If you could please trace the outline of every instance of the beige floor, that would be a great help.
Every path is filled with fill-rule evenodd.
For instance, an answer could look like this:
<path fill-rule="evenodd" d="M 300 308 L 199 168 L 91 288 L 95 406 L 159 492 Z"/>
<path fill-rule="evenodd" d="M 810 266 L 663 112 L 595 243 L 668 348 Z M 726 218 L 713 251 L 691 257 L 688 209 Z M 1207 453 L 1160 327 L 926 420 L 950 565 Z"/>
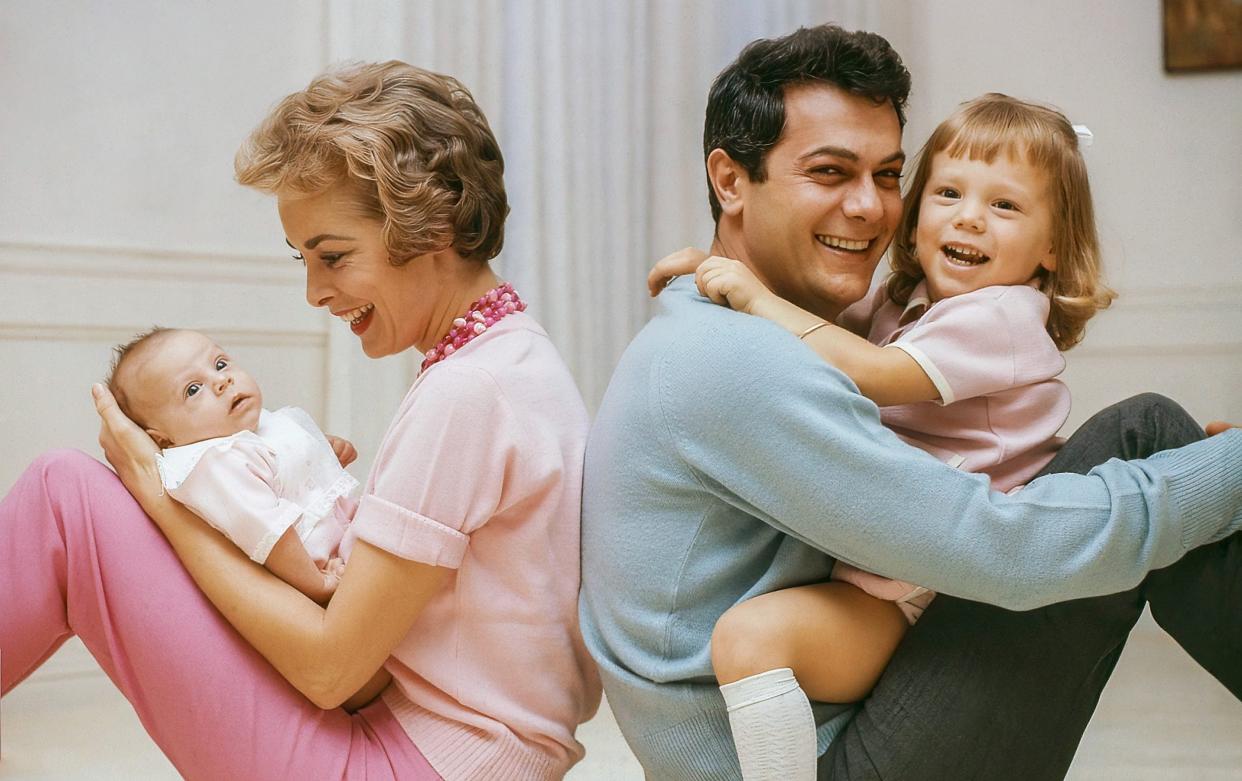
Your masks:
<path fill-rule="evenodd" d="M 1174 781 L 1178 779 L 1209 781 L 1242 780 L 1242 704 L 1235 700 L 1146 619 L 1133 636 L 1089 728 L 1068 778 L 1078 781 Z M 177 774 L 146 738 L 131 711 L 79 645 L 69 646 L 0 703 L 0 779 L 15 781 L 94 779 L 176 779 Z M 579 733 L 588 750 L 587 758 L 570 772 L 569 781 L 628 781 L 642 776 L 606 708 Z"/>

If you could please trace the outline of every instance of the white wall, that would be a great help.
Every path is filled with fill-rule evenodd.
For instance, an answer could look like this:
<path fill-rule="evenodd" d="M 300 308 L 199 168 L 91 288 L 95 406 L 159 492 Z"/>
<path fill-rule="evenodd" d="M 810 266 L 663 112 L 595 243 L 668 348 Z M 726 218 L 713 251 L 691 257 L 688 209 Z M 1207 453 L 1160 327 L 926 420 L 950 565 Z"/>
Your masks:
<path fill-rule="evenodd" d="M 51 446 L 76 446 L 94 453 L 97 427 L 87 388 L 107 370 L 110 346 L 155 323 L 203 329 L 219 339 L 258 376 L 270 407 L 297 402 L 332 427 L 373 445 L 384 419 L 369 412 L 366 399 L 349 400 L 352 373 L 341 372 L 329 318 L 303 304 L 301 270 L 289 258 L 271 200 L 232 182 L 232 155 L 243 138 L 279 97 L 302 86 L 328 62 L 325 6 L 292 0 L 223 4 L 157 4 L 127 0 L 104 3 L 19 1 L 0 4 L 0 184 L 0 361 L 7 381 L 0 384 L 0 429 L 7 445 L 0 459 L 0 492 L 35 454 Z M 375 393 L 385 414 L 396 406 L 403 384 Z"/>
<path fill-rule="evenodd" d="M 1085 344 L 1071 352 L 1068 378 L 1076 399 L 1071 427 L 1108 402 L 1145 388 L 1166 391 L 1200 416 L 1241 418 L 1242 286 L 1242 72 L 1170 76 L 1162 72 L 1159 3 L 1056 0 L 1036 5 L 1020 2 L 811 0 L 599 4 L 418 0 L 178 4 L 11 1 L 0 5 L 0 215 L 0 361 L 14 381 L 0 383 L 1 489 L 39 450 L 64 444 L 93 450 L 95 425 L 85 388 L 105 370 L 109 345 L 154 322 L 206 328 L 255 366 L 272 403 L 300 403 L 361 446 L 361 473 L 414 369 L 412 357 L 364 361 L 347 333 L 301 303 L 300 276 L 287 257 L 271 200 L 236 186 L 230 177 L 233 150 L 274 101 L 338 59 L 397 57 L 462 75 L 493 120 L 506 152 L 514 213 L 500 271 L 520 284 L 564 351 L 591 406 L 598 401 L 617 356 L 648 312 L 641 281 L 647 263 L 663 251 L 710 238 L 698 146 L 703 102 L 711 77 L 748 39 L 832 19 L 884 33 L 903 53 L 916 79 L 906 145 L 910 152 L 960 100 L 994 89 L 1054 103 L 1097 133 L 1088 152 L 1110 279 L 1123 298 L 1092 324 Z M 520 90 L 537 75 L 562 85 L 563 103 Z"/>
<path fill-rule="evenodd" d="M 232 183 L 233 151 L 278 98 L 304 85 L 331 61 L 396 57 L 458 76 L 470 87 L 495 128 L 507 160 L 506 181 L 513 209 L 498 270 L 517 285 L 562 351 L 592 408 L 599 400 L 617 358 L 650 311 L 643 281 L 650 263 L 672 249 L 711 240 L 700 147 L 703 105 L 712 76 L 750 39 L 833 19 L 904 38 L 908 11 L 898 0 L 787 0 L 758 4 L 745 0 L 630 0 L 624 3 L 529 0 L 271 0 L 159 5 L 135 0 L 7 0 L 0 7 L 0 234 L 0 362 L 17 381 L 0 384 L 0 429 L 9 445 L 0 454 L 0 491 L 35 454 L 52 446 L 75 446 L 97 454 L 95 420 L 86 389 L 105 372 L 111 345 L 154 323 L 199 328 L 213 334 L 256 372 L 271 406 L 297 402 L 321 420 L 326 429 L 354 439 L 361 455 L 354 473 L 364 474 L 391 413 L 414 373 L 417 355 L 366 361 L 347 330 L 303 305 L 299 269 L 291 263 L 271 200 Z"/>
<path fill-rule="evenodd" d="M 1163 71 L 1160 3 L 1155 0 L 1049 0 L 1041 3 L 920 0 L 912 5 L 911 28 L 920 32 L 904 55 L 915 79 L 905 148 L 913 153 L 935 125 L 961 101 L 992 90 L 1052 104 L 1095 132 L 1095 143 L 1085 153 L 1092 182 L 1108 278 L 1122 297 L 1089 325 L 1085 343 L 1068 353 L 1067 381 L 1075 399 L 1068 431 L 1104 405 L 1142 390 L 1157 390 L 1178 400 L 1200 419 L 1223 418 L 1242 421 L 1242 188 L 1242 71 L 1170 76 Z"/>

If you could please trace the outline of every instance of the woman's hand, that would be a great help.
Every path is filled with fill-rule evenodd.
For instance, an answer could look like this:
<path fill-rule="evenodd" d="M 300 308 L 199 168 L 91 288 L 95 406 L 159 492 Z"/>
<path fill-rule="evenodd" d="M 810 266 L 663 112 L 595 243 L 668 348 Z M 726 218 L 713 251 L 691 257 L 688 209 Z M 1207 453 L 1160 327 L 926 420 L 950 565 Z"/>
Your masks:
<path fill-rule="evenodd" d="M 655 297 L 677 276 L 693 273 L 709 255 L 693 247 L 687 247 L 663 258 L 655 264 L 649 273 L 647 280 L 650 296 Z"/>
<path fill-rule="evenodd" d="M 1232 428 L 1237 428 L 1237 425 L 1223 421 L 1214 421 L 1207 424 L 1205 428 L 1206 433 L 1211 436 L 1221 433 Z"/>
<path fill-rule="evenodd" d="M 102 385 L 97 383 L 91 388 L 96 410 L 101 419 L 99 442 L 106 458 L 125 486 L 144 508 L 149 510 L 149 503 L 155 502 L 164 493 L 156 462 L 156 455 L 161 451 L 148 434 L 121 411 L 113 395 Z"/>

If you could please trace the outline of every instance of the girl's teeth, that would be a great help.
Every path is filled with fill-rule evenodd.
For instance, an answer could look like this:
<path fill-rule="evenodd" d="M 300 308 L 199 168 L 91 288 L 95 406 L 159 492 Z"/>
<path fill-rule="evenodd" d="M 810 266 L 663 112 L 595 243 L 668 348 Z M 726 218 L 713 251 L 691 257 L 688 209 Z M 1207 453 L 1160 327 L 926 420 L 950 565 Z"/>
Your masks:
<path fill-rule="evenodd" d="M 946 245 L 942 247 L 942 251 L 950 260 L 959 264 L 976 265 L 987 261 L 990 257 L 980 252 L 969 248 Z"/>

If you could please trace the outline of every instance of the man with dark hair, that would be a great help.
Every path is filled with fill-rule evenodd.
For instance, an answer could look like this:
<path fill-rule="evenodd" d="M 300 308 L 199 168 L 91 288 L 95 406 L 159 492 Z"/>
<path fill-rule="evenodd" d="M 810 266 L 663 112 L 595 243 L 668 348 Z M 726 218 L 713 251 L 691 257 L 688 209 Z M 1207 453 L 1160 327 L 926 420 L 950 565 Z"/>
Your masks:
<path fill-rule="evenodd" d="M 680 279 L 660 296 L 661 309 L 631 344 L 616 369 L 589 439 L 584 485 L 582 626 L 619 726 L 650 778 L 713 780 L 740 777 L 728 716 L 711 667 L 710 638 L 716 621 L 729 607 L 762 593 L 828 579 L 836 556 L 874 572 L 928 586 L 941 594 L 907 636 L 871 695 L 861 704 L 816 704 L 820 779 L 1062 778 L 1128 632 L 1148 600 L 1158 621 L 1235 695 L 1242 696 L 1242 575 L 1242 431 L 1209 438 L 1175 404 L 1144 396 L 1100 413 L 1068 443 L 1049 468 L 1080 473 L 1039 478 L 1013 497 L 989 493 L 986 477 L 962 473 L 905 444 L 880 424 L 876 407 L 846 378 L 781 328 L 700 299 L 690 279 Z M 825 26 L 750 45 L 718 78 L 709 97 L 705 135 L 706 166 L 716 230 L 712 253 L 740 259 L 774 292 L 829 320 L 863 295 L 899 220 L 902 112 L 910 80 L 896 53 L 878 36 Z"/>

